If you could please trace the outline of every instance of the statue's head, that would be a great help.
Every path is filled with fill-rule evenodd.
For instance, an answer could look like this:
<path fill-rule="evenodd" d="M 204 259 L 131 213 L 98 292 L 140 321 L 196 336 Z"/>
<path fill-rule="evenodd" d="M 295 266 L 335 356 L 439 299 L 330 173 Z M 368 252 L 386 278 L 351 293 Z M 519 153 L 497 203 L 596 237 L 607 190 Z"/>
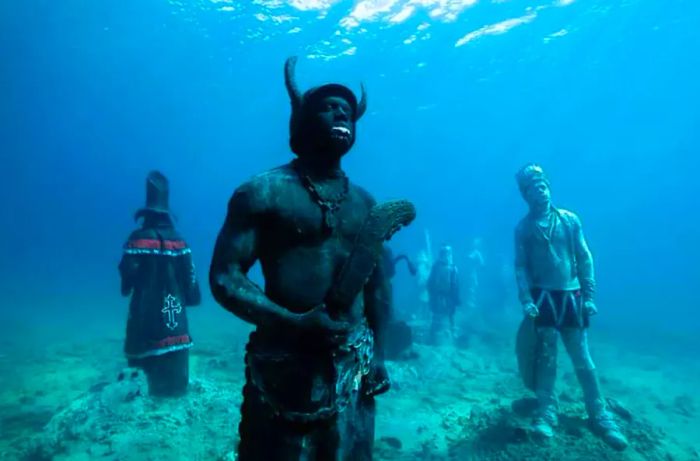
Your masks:
<path fill-rule="evenodd" d="M 551 203 L 551 197 L 550 184 L 549 180 L 541 166 L 532 163 L 526 165 L 520 169 L 516 175 L 516 179 L 522 196 L 531 208 L 540 209 L 549 207 Z"/>
<path fill-rule="evenodd" d="M 146 205 L 138 210 L 135 214 L 135 220 L 143 218 L 143 227 L 148 228 L 168 226 L 172 226 L 173 222 L 172 215 L 169 206 L 169 182 L 166 176 L 158 171 L 151 171 L 146 178 Z"/>
<path fill-rule="evenodd" d="M 360 102 L 350 89 L 340 84 L 331 83 L 312 88 L 302 94 L 298 89 L 295 78 L 296 57 L 291 57 L 285 63 L 285 82 L 291 100 L 292 110 L 290 121 L 290 148 L 297 156 L 324 162 L 337 160 L 350 150 L 356 140 L 356 123 L 366 111 L 366 94 L 363 86 Z"/>
<path fill-rule="evenodd" d="M 449 265 L 453 264 L 453 251 L 451 246 L 447 244 L 443 244 L 440 248 L 439 252 L 438 259 L 441 262 Z"/>

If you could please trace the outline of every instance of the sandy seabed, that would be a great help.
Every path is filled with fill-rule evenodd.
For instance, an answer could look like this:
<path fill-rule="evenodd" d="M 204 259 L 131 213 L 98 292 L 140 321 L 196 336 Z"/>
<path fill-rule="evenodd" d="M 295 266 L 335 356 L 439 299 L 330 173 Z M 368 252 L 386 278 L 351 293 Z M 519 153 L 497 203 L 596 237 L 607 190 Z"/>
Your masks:
<path fill-rule="evenodd" d="M 388 363 L 394 387 L 378 399 L 375 460 L 654 460 L 673 461 L 700 460 L 700 363 L 690 354 L 652 354 L 591 333 L 592 350 L 606 395 L 616 400 L 632 417 L 619 419 L 631 443 L 625 452 L 615 452 L 589 431 L 578 385 L 568 358 L 560 351 L 558 390 L 561 418 L 556 437 L 547 441 L 538 440 L 529 432 L 531 394 L 520 384 L 513 350 L 515 322 L 499 326 L 499 333 L 486 329 L 472 334 L 457 347 L 432 347 L 417 341 L 406 358 Z M 230 334 L 194 328 L 197 342 L 191 353 L 191 384 L 188 396 L 177 399 L 153 399 L 147 396 L 144 376 L 127 374 L 121 381 L 117 379 L 124 366 L 121 338 L 116 333 L 100 339 L 66 338 L 50 342 L 33 341 L 29 344 L 18 338 L 4 342 L 0 353 L 0 460 L 64 461 L 93 460 L 234 460 L 243 378 L 243 359 L 246 331 Z M 415 337 L 420 341 L 426 325 L 414 321 Z"/>

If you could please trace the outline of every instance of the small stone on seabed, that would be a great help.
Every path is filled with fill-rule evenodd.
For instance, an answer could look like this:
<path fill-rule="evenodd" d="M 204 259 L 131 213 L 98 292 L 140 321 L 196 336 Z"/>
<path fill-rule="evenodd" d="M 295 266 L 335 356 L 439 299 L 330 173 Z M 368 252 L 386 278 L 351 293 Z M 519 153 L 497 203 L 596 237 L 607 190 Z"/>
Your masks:
<path fill-rule="evenodd" d="M 398 450 L 402 448 L 402 443 L 398 438 L 394 437 L 385 436 L 380 438 L 380 441 L 385 443 L 392 448 L 396 449 Z"/>

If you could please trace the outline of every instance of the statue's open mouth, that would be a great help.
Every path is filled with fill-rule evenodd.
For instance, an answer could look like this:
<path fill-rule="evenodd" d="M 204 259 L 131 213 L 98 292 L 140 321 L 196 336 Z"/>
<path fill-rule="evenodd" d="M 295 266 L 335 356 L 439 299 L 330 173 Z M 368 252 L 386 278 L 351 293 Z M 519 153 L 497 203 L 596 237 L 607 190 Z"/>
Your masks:
<path fill-rule="evenodd" d="M 343 140 L 348 140 L 351 138 L 351 134 L 350 130 L 346 127 L 342 126 L 334 126 L 331 130 L 331 135 L 334 139 Z"/>

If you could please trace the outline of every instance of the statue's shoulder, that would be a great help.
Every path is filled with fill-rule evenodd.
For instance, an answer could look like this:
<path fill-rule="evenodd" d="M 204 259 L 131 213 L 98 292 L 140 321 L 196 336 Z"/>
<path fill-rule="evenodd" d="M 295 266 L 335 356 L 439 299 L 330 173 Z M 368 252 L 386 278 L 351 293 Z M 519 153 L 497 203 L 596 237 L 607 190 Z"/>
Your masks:
<path fill-rule="evenodd" d="M 369 191 L 363 187 L 356 184 L 350 181 L 350 187 L 353 192 L 369 207 L 374 206 L 377 202 L 373 195 Z"/>
<path fill-rule="evenodd" d="M 148 239 L 157 239 L 158 236 L 154 229 L 150 228 L 139 228 L 133 231 L 132 231 L 127 240 L 130 241 L 134 241 Z"/>
<path fill-rule="evenodd" d="M 165 242 L 167 243 L 180 240 L 177 234 L 171 234 L 170 228 L 160 229 L 157 231 L 153 228 L 140 228 L 132 231 L 124 245 L 127 254 L 137 255 L 144 254 L 158 254 L 159 249 Z"/>
<path fill-rule="evenodd" d="M 185 242 L 185 240 L 180 232 L 174 227 L 170 227 L 159 231 L 161 235 L 165 240 L 173 241 Z"/>
<path fill-rule="evenodd" d="M 274 197 L 284 194 L 286 189 L 289 185 L 297 180 L 294 172 L 290 165 L 286 164 L 278 167 L 273 168 L 257 174 L 251 177 L 236 188 L 231 199 L 234 202 L 246 202 L 255 208 L 264 207 L 271 202 Z"/>
<path fill-rule="evenodd" d="M 259 173 L 253 176 L 243 183 L 238 189 L 242 189 L 252 191 L 265 191 L 285 186 L 291 181 L 296 180 L 296 175 L 290 164 L 285 164 Z"/>
<path fill-rule="evenodd" d="M 572 211 L 566 209 L 560 208 L 556 208 L 559 215 L 565 223 L 571 225 L 576 226 L 580 225 L 580 219 L 578 215 Z"/>

